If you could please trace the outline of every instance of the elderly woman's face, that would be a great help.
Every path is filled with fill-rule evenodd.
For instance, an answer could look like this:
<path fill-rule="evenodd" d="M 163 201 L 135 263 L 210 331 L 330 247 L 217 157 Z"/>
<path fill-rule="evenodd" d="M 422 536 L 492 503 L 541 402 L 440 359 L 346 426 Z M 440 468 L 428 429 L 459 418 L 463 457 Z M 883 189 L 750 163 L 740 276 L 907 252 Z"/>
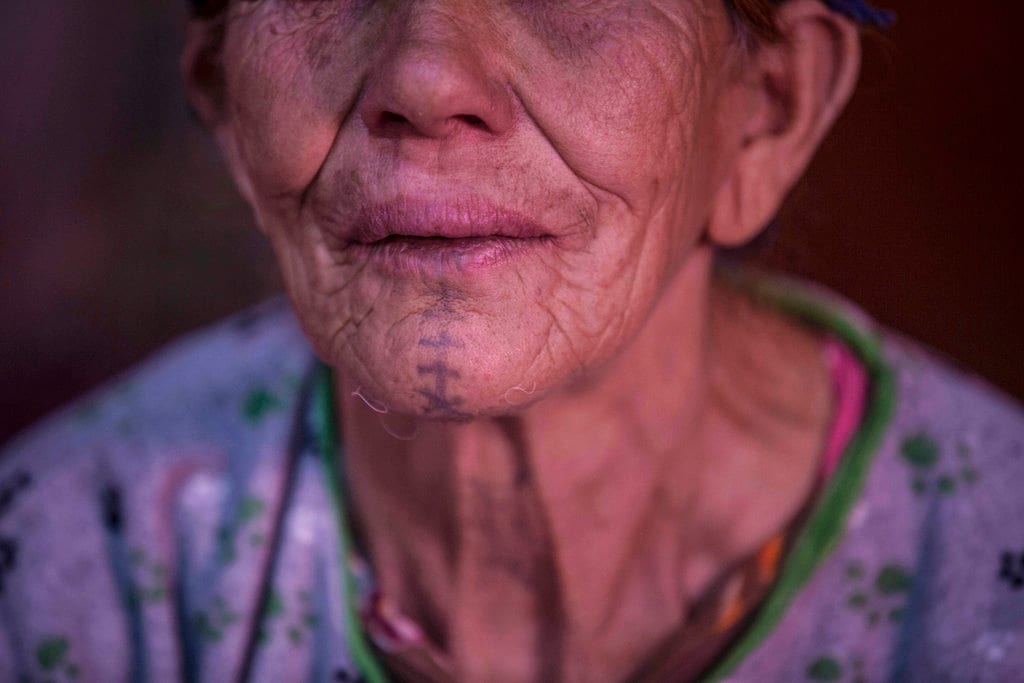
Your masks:
<path fill-rule="evenodd" d="M 509 411 L 511 388 L 539 397 L 593 371 L 620 351 L 638 331 L 675 273 L 696 248 L 716 190 L 729 170 L 733 140 L 737 64 L 742 58 L 721 0 L 381 0 L 264 0 L 231 5 L 222 54 L 226 99 L 221 138 L 236 176 L 276 251 L 289 293 L 317 352 L 375 399 L 402 413 L 449 418 Z"/>

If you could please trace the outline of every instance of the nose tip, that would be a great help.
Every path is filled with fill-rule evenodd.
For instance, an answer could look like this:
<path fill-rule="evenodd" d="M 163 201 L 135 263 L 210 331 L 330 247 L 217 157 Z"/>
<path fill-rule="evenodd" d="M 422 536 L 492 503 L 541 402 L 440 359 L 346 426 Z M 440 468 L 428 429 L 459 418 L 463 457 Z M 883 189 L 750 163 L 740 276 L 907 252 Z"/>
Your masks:
<path fill-rule="evenodd" d="M 499 137 L 512 126 L 514 115 L 510 97 L 501 80 L 466 40 L 404 41 L 382 59 L 374 73 L 369 74 L 366 93 L 359 115 L 372 134 L 387 137 L 409 136 L 443 139 L 471 129 Z"/>

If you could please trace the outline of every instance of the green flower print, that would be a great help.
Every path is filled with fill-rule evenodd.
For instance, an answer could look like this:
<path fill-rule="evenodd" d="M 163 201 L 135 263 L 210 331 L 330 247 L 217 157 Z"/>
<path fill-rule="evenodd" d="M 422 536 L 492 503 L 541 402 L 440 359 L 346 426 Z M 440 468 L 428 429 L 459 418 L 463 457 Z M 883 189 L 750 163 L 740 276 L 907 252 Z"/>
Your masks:
<path fill-rule="evenodd" d="M 970 451 L 963 443 L 957 447 L 957 454 L 960 461 L 958 465 L 952 466 L 948 463 L 943 462 L 942 451 L 938 442 L 933 436 L 925 432 L 919 432 L 906 437 L 901 444 L 900 452 L 903 460 L 911 471 L 911 486 L 914 492 L 922 495 L 933 489 L 944 495 L 954 494 L 960 487 L 973 485 L 978 480 L 978 473 L 971 463 Z"/>
<path fill-rule="evenodd" d="M 873 581 L 867 582 L 867 572 L 860 562 L 852 562 L 847 566 L 846 577 L 852 588 L 846 598 L 846 607 L 863 614 L 870 629 L 874 628 L 884 619 L 894 623 L 901 621 L 905 612 L 905 599 L 912 585 L 912 576 L 902 565 L 895 563 L 886 564 L 878 568 L 874 575 Z"/>

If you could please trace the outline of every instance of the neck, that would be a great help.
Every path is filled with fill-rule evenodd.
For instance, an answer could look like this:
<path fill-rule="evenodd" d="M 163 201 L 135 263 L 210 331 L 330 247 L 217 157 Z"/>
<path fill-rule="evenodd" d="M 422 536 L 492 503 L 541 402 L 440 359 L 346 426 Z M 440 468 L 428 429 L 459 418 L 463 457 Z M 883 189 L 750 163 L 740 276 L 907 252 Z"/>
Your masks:
<path fill-rule="evenodd" d="M 459 681 L 614 680 L 630 673 L 659 642 L 686 620 L 687 610 L 725 570 L 750 553 L 790 520 L 807 496 L 828 417 L 827 385 L 822 390 L 814 342 L 740 303 L 740 296 L 711 287 L 710 255 L 692 258 L 667 290 L 641 332 L 615 360 L 590 377 L 507 416 L 446 423 L 382 416 L 366 408 L 342 379 L 338 388 L 354 507 L 384 594 L 423 627 L 429 639 L 448 659 Z"/>

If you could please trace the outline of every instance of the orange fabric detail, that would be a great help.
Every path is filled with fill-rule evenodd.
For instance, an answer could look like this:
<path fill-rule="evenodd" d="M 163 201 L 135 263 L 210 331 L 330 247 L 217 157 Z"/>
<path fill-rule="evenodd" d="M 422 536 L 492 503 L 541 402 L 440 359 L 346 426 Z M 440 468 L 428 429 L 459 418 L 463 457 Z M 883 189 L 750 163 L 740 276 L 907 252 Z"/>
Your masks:
<path fill-rule="evenodd" d="M 786 538 L 783 532 L 772 538 L 760 548 L 754 559 L 753 572 L 747 574 L 746 579 L 735 582 L 723 595 L 722 602 L 713 626 L 713 633 L 722 634 L 732 629 L 752 608 L 752 602 L 756 602 L 760 594 L 758 590 L 750 590 L 752 582 L 756 587 L 763 587 L 771 583 L 777 576 Z"/>
<path fill-rule="evenodd" d="M 728 631 L 739 622 L 746 613 L 747 606 L 743 594 L 741 582 L 737 581 L 731 584 L 728 592 L 724 598 L 713 626 L 713 633 L 720 634 Z"/>
<path fill-rule="evenodd" d="M 757 554 L 756 563 L 758 578 L 762 583 L 770 583 L 776 578 L 784 547 L 784 535 L 780 534 L 775 536 L 766 543 Z"/>

